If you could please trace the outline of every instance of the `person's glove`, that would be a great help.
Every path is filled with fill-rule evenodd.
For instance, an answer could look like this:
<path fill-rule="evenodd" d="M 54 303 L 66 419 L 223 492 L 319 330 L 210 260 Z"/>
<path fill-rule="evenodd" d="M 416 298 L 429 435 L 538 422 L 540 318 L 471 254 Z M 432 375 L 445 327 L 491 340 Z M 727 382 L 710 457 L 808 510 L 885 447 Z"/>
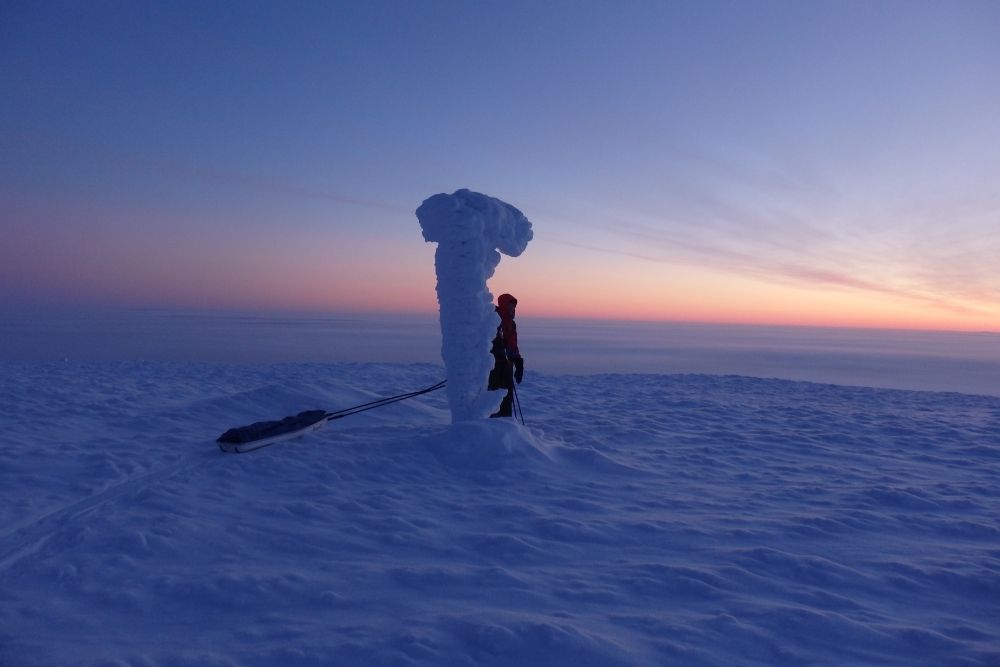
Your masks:
<path fill-rule="evenodd" d="M 524 369 L 524 361 L 522 357 L 519 357 L 512 360 L 514 367 L 514 378 L 519 385 L 522 382 Z"/>

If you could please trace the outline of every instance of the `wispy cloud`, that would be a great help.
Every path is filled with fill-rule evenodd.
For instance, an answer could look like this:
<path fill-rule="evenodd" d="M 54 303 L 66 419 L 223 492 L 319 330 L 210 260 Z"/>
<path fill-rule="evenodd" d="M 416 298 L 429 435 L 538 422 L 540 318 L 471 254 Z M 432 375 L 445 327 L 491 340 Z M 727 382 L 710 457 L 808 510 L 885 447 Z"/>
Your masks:
<path fill-rule="evenodd" d="M 879 201 L 878 206 L 855 200 L 825 182 L 764 176 L 740 165 L 713 158 L 697 161 L 700 165 L 718 173 L 687 181 L 665 183 L 664 190 L 640 203 L 630 201 L 616 210 L 584 215 L 572 224 L 600 230 L 612 241 L 605 245 L 560 237 L 561 244 L 664 263 L 683 263 L 800 287 L 834 288 L 889 296 L 965 315 L 1000 315 L 1000 231 L 1000 204 L 994 199 L 939 203 L 914 220 L 914 201 Z M 658 200 L 667 212 L 656 210 Z"/>

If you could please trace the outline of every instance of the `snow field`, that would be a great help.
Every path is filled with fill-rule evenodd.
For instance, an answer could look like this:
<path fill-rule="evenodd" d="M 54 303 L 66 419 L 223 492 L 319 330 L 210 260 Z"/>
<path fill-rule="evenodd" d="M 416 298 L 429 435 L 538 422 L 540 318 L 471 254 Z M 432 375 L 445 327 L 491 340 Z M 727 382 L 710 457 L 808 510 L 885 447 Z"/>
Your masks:
<path fill-rule="evenodd" d="M 434 365 L 224 365 L 165 363 L 31 363 L 1 364 L 0 395 L 9 407 L 0 420 L 0 664 L 7 665 L 946 665 L 990 665 L 1000 660 L 1000 398 L 870 389 L 727 376 L 669 375 L 548 376 L 533 373 L 518 387 L 528 426 L 504 419 L 451 423 L 443 391 L 333 422 L 312 436 L 241 455 L 221 454 L 212 442 L 225 428 L 312 408 L 337 409 L 433 384 L 444 371 Z"/>

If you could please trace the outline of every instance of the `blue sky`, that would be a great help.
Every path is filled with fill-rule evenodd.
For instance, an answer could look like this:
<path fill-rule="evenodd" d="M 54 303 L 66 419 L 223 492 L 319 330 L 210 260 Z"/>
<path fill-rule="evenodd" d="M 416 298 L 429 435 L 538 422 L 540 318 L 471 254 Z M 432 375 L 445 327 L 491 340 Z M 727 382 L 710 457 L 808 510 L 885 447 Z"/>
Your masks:
<path fill-rule="evenodd" d="M 383 310 L 433 310 L 433 248 L 422 243 L 413 211 L 426 196 L 468 186 L 520 207 L 535 224 L 536 239 L 521 258 L 503 261 L 495 281 L 530 295 L 548 313 L 632 318 L 1000 329 L 1000 5 L 989 2 L 399 2 L 348 3 L 5 3 L 0 13 L 0 212 L 3 228 L 1 302 Z"/>

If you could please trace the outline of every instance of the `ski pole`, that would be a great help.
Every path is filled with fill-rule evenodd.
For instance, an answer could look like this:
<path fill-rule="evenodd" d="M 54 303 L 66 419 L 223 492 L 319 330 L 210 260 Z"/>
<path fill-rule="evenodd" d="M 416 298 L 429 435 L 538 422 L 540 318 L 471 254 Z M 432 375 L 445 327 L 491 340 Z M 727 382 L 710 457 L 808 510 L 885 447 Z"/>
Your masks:
<path fill-rule="evenodd" d="M 514 399 L 514 405 L 518 414 L 519 414 L 522 425 L 526 425 L 525 422 L 518 395 L 516 389 L 516 383 L 512 383 L 511 387 L 513 391 Z"/>

